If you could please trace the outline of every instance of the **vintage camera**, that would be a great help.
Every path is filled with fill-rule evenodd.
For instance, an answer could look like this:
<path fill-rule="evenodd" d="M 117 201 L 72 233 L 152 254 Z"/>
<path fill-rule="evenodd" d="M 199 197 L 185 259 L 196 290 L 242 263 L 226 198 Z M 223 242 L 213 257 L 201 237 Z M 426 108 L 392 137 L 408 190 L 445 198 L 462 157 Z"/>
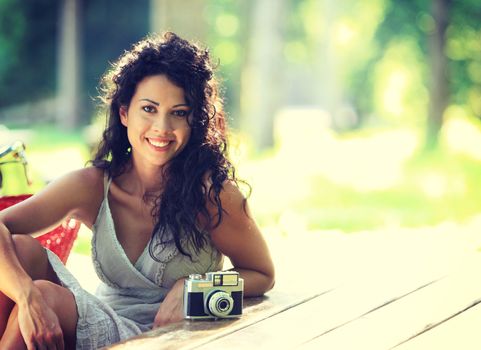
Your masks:
<path fill-rule="evenodd" d="M 206 277 L 202 279 L 202 275 L 194 274 L 190 275 L 184 282 L 184 315 L 186 319 L 232 318 L 240 317 L 242 313 L 243 303 L 243 279 L 239 277 L 238 273 L 234 271 L 219 271 L 217 272 L 210 272 L 206 273 Z"/>

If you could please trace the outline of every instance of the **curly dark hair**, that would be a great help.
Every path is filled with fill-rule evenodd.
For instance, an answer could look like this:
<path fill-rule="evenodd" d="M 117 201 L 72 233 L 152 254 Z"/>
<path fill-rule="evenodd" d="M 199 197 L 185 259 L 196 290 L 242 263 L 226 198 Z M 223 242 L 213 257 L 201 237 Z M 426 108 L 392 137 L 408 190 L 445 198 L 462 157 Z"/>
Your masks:
<path fill-rule="evenodd" d="M 163 74 L 167 76 L 170 81 L 184 90 L 186 101 L 192 110 L 192 118 L 188 118 L 191 128 L 191 136 L 185 148 L 163 168 L 163 181 L 165 185 L 162 193 L 154 198 L 154 206 L 152 213 L 155 223 L 153 235 L 158 234 L 162 245 L 173 239 L 176 246 L 182 254 L 192 257 L 185 248 L 185 242 L 190 242 L 197 252 L 206 245 L 206 229 L 219 225 L 224 214 L 220 197 L 224 182 L 229 180 L 237 184 L 234 168 L 226 156 L 227 146 L 225 114 L 222 107 L 222 100 L 219 94 L 217 81 L 214 77 L 208 51 L 169 32 L 162 35 L 151 35 L 135 44 L 114 63 L 111 70 L 102 78 L 100 88 L 101 98 L 108 110 L 108 124 L 105 130 L 92 164 L 114 178 L 126 171 L 130 165 L 131 152 L 126 127 L 121 124 L 119 110 L 121 106 L 129 106 L 138 83 L 148 76 Z M 207 208 L 207 199 L 218 209 L 213 218 Z M 149 246 L 150 255 L 155 259 L 155 246 L 153 238 Z M 203 217 L 206 223 L 204 227 L 199 227 L 199 214 Z M 144 200 L 150 195 L 145 193 Z"/>

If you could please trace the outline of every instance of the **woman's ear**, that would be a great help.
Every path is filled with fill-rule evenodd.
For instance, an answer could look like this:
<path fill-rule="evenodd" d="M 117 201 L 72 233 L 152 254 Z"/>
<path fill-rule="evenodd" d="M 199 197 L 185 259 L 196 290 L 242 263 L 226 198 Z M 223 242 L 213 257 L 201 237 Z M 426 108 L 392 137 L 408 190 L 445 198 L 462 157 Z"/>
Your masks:
<path fill-rule="evenodd" d="M 127 107 L 125 106 L 121 106 L 119 109 L 120 120 L 123 126 L 127 127 L 128 117 L 127 111 Z"/>

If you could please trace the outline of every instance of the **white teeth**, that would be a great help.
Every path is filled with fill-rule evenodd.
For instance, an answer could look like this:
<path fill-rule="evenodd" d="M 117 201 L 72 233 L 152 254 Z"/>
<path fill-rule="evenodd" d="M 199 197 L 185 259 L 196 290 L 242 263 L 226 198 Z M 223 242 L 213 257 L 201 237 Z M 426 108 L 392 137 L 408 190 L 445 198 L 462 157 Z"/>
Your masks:
<path fill-rule="evenodd" d="M 148 139 L 149 143 L 153 145 L 153 146 L 160 147 L 164 147 L 168 145 L 169 143 L 169 141 L 158 142 L 150 139 Z"/>

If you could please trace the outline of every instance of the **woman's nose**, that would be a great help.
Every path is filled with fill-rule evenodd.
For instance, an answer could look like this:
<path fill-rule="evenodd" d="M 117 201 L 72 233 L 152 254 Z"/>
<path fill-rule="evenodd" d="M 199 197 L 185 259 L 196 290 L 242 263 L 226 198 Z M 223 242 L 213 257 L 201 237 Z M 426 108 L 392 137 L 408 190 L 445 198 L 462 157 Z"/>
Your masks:
<path fill-rule="evenodd" d="M 170 131 L 172 130 L 172 126 L 169 117 L 166 115 L 159 115 L 158 117 L 154 119 L 153 124 L 152 126 L 155 131 L 161 132 Z"/>

